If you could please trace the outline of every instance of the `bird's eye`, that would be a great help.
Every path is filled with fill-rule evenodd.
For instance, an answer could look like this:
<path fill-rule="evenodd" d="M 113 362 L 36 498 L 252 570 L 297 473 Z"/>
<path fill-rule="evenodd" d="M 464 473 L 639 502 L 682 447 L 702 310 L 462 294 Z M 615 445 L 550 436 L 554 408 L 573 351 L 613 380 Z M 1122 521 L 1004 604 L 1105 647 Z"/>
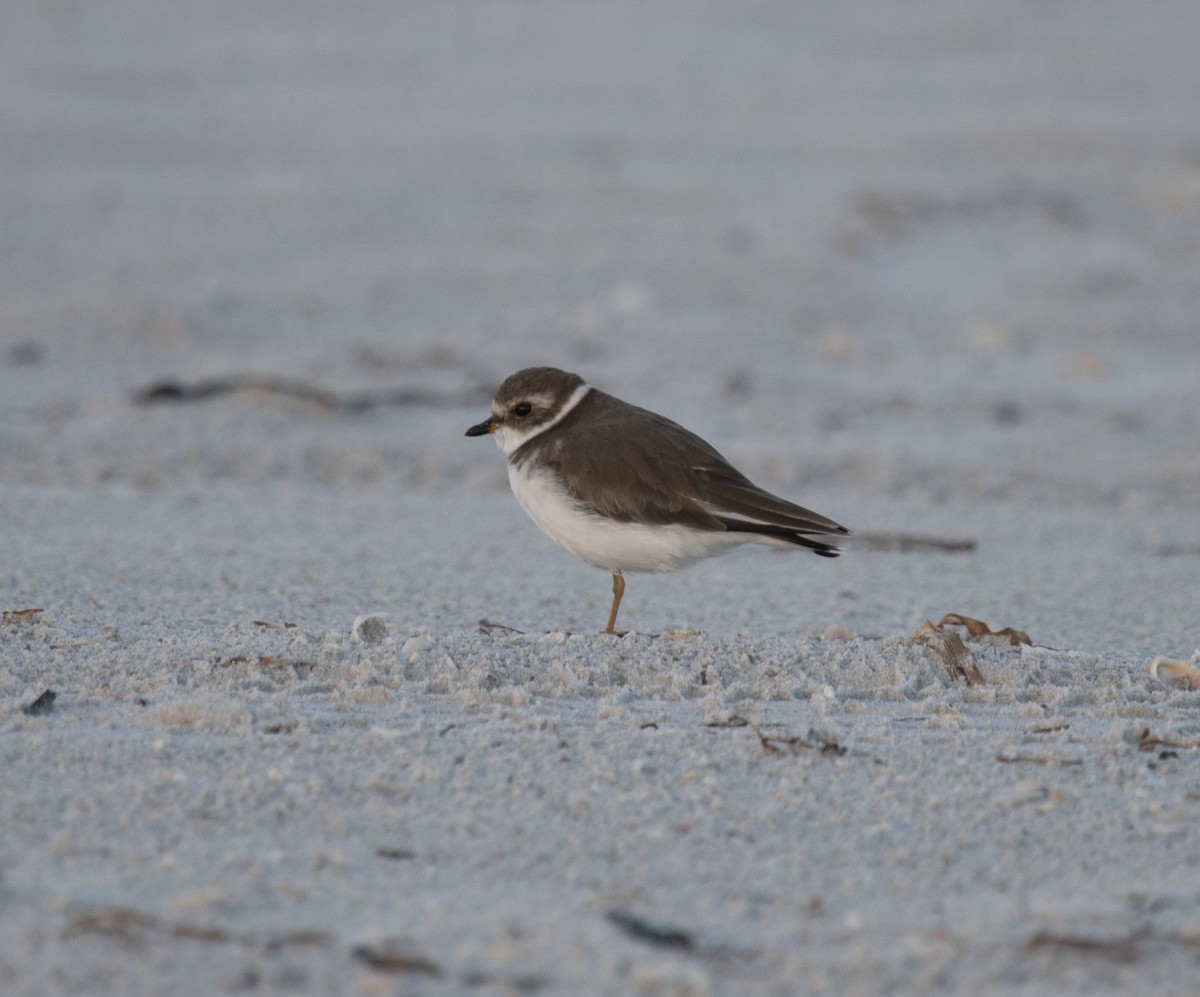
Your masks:
<path fill-rule="evenodd" d="M 531 404 L 526 402 L 523 402 L 516 405 L 513 410 L 514 414 L 519 417 L 525 417 L 531 414 L 533 408 Z"/>

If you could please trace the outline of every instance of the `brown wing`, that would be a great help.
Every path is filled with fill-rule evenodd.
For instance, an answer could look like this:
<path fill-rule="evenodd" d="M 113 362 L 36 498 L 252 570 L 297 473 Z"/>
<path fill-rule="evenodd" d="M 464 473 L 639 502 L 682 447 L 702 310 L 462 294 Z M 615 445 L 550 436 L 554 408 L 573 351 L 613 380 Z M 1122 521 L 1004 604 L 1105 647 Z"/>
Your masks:
<path fill-rule="evenodd" d="M 569 493 L 580 501 L 617 520 L 662 523 L 680 522 L 699 529 L 762 533 L 828 554 L 837 552 L 831 545 L 803 539 L 805 535 L 846 534 L 848 530 L 829 519 L 761 490 L 728 463 L 718 451 L 700 437 L 664 417 L 593 390 L 565 420 L 538 439 L 542 444 L 541 456 L 557 466 Z"/>
<path fill-rule="evenodd" d="M 694 466 L 698 452 L 706 464 L 722 460 L 719 454 L 703 440 L 664 417 L 617 400 L 593 389 L 570 416 L 548 433 L 542 457 L 557 466 L 569 493 L 601 514 L 622 521 L 661 523 L 681 522 L 699 529 L 722 530 L 724 525 L 698 501 L 704 490 L 702 475 Z M 569 450 L 564 439 L 569 435 Z"/>
<path fill-rule="evenodd" d="M 709 506 L 719 515 L 782 527 L 803 533 L 823 535 L 832 534 L 849 534 L 847 529 L 829 518 L 773 495 L 756 486 L 733 468 L 722 461 L 723 466 L 710 468 L 705 471 Z"/>

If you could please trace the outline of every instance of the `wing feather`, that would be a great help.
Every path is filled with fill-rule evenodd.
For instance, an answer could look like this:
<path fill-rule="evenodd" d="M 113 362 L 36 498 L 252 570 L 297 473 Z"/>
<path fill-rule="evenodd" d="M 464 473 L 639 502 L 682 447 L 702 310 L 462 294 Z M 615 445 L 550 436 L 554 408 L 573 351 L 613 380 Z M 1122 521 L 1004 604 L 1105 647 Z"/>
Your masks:
<path fill-rule="evenodd" d="M 671 420 L 594 390 L 560 423 L 528 444 L 537 447 L 538 457 L 557 468 L 569 495 L 601 514 L 617 520 L 683 524 L 704 530 L 758 533 L 817 549 L 819 553 L 837 552 L 831 545 L 800 540 L 801 535 L 848 534 L 848 530 L 830 519 L 758 488 L 705 440 Z"/>

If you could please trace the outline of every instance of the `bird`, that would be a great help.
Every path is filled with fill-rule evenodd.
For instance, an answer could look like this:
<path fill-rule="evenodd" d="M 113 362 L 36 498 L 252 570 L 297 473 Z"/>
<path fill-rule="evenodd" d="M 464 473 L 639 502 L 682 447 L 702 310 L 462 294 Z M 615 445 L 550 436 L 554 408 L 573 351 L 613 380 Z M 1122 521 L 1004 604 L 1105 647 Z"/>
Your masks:
<path fill-rule="evenodd" d="M 841 550 L 827 539 L 849 535 L 850 531 L 835 521 L 772 494 L 752 483 L 704 439 L 668 418 L 592 387 L 580 375 L 552 367 L 530 367 L 513 373 L 499 385 L 489 417 L 466 430 L 466 437 L 492 436 L 507 458 L 509 482 L 517 501 L 546 535 L 587 563 L 611 572 L 613 600 L 604 633 L 621 635 L 615 626 L 625 587 L 625 572 L 670 572 L 748 542 L 805 549 L 824 557 L 837 557 Z"/>

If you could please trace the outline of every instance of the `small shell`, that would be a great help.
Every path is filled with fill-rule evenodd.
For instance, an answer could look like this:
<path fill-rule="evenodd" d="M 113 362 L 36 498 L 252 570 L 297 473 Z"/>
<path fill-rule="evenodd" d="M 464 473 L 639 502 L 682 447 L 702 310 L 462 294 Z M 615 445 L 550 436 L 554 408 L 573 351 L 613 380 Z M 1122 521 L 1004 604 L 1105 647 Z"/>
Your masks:
<path fill-rule="evenodd" d="M 1200 660 L 1200 652 L 1193 656 L 1193 661 L 1189 662 L 1161 657 L 1157 657 L 1150 662 L 1149 673 L 1152 679 L 1163 681 L 1178 681 L 1191 690 L 1200 691 L 1200 668 L 1194 663 Z M 1160 671 L 1164 677 L 1160 679 Z"/>
<path fill-rule="evenodd" d="M 378 644 L 385 640 L 388 634 L 387 615 L 380 613 L 362 615 L 356 618 L 352 625 L 352 637 L 357 642 L 369 645 Z"/>

